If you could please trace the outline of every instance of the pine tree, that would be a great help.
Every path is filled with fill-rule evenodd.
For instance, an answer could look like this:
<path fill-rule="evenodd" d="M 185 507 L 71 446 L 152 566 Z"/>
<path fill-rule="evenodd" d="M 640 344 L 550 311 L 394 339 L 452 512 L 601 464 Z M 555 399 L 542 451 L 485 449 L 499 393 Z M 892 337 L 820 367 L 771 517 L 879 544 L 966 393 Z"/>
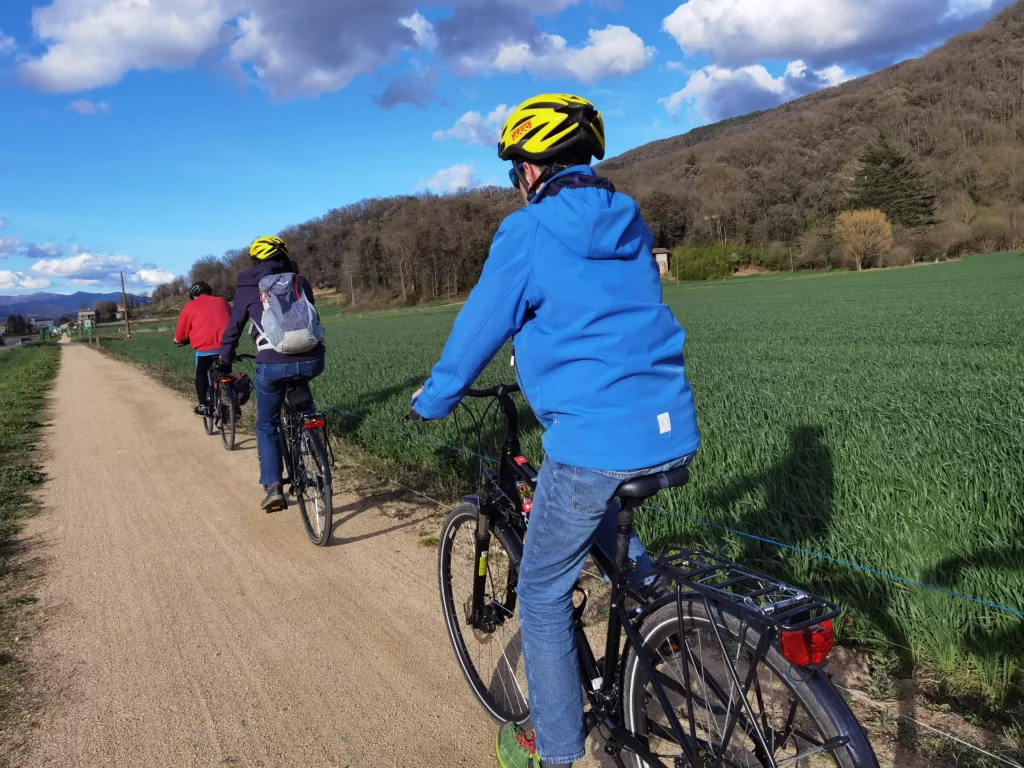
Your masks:
<path fill-rule="evenodd" d="M 935 223 L 935 196 L 929 181 L 911 157 L 897 149 L 883 136 L 878 141 L 866 147 L 860 158 L 861 167 L 857 175 L 850 207 L 854 209 L 878 209 L 884 212 L 893 223 L 909 228 L 925 227 Z"/>

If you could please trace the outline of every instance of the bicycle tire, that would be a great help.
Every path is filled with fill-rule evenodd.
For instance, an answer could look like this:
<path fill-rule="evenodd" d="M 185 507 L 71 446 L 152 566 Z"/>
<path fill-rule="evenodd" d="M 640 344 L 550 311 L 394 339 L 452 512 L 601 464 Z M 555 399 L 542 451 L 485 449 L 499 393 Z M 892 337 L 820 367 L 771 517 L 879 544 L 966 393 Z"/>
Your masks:
<path fill-rule="evenodd" d="M 495 721 L 524 723 L 530 716 L 527 688 L 521 650 L 521 634 L 518 630 L 518 612 L 514 609 L 498 629 L 489 634 L 470 628 L 464 618 L 464 610 L 459 603 L 472 595 L 472 575 L 476 567 L 474 542 L 479 510 L 474 504 L 463 503 L 451 512 L 443 525 L 438 558 L 439 587 L 445 623 L 457 660 L 466 680 L 478 701 Z M 506 606 L 514 593 L 522 551 L 521 542 L 513 542 L 503 526 L 493 526 L 491 530 L 491 547 L 488 552 L 487 567 L 489 576 L 493 565 L 499 583 L 505 581 L 503 599 L 497 605 Z M 490 669 L 482 669 L 471 653 L 471 643 L 481 647 L 497 645 L 501 657 L 490 656 L 495 662 Z M 507 563 L 503 580 L 500 571 L 502 561 Z M 457 562 L 459 574 L 453 574 L 453 567 Z M 493 593 L 495 583 L 492 577 L 489 581 Z M 456 579 L 459 583 L 458 594 L 455 588 Z M 469 627 L 469 636 L 463 631 Z"/>
<path fill-rule="evenodd" d="M 286 409 L 282 409 L 277 432 L 279 445 L 282 458 L 282 467 L 285 474 L 283 478 L 283 485 L 290 486 L 294 494 L 294 486 L 295 476 L 291 442 L 290 438 L 291 418 Z"/>
<path fill-rule="evenodd" d="M 215 413 L 219 405 L 214 396 L 215 391 L 211 383 L 206 400 L 206 409 L 207 413 L 203 417 L 204 429 L 207 435 L 213 435 L 215 430 Z"/>
<path fill-rule="evenodd" d="M 756 683 L 747 694 L 759 728 L 773 751 L 793 747 L 797 754 L 773 754 L 773 758 L 815 768 L 828 765 L 843 768 L 878 768 L 878 763 L 863 729 L 824 671 L 795 667 L 783 657 L 776 643 L 772 645 L 758 663 Z M 744 681 L 750 658 L 762 634 L 747 624 L 740 647 L 741 619 L 721 607 L 710 616 L 701 599 L 683 599 L 683 622 L 690 658 L 699 658 L 702 673 L 698 676 L 696 662 L 689 663 L 694 703 L 693 727 L 699 740 L 711 753 L 710 763 L 723 752 L 725 764 L 742 768 L 759 768 L 769 762 L 751 732 L 737 725 L 725 750 L 721 749 L 723 718 L 718 712 L 728 693 L 730 707 L 735 687 L 716 689 L 710 678 L 716 655 L 722 654 L 716 642 L 710 647 L 693 646 L 693 637 L 706 630 L 712 638 L 711 621 L 716 623 L 731 658 L 749 661 L 746 669 L 738 668 L 739 678 Z M 640 631 L 644 650 L 653 661 L 666 660 L 663 649 L 676 656 L 677 689 L 669 695 L 688 740 L 691 736 L 684 681 L 678 659 L 683 657 L 678 639 L 678 608 L 671 603 L 656 611 L 644 621 Z M 626 729 L 645 739 L 649 736 L 648 707 L 663 715 L 662 709 L 647 688 L 648 678 L 632 646 L 626 660 L 623 688 L 623 718 Z M 770 672 L 792 704 L 784 722 L 781 741 L 774 716 L 764 711 L 766 698 L 762 685 L 762 667 Z M 833 750 L 814 754 L 813 738 L 820 739 L 819 745 L 837 737 L 845 737 L 848 743 Z M 648 768 L 648 763 L 627 750 L 629 768 Z M 704 710 L 699 710 L 698 698 L 708 704 Z M 807 749 L 800 751 L 800 740 L 807 741 Z M 818 734 L 808 734 L 806 728 L 816 727 Z M 802 708 L 804 717 L 797 720 L 797 708 Z M 665 676 L 667 667 L 655 670 Z M 737 695 L 735 707 L 740 707 L 741 698 Z M 775 691 L 771 692 L 771 704 L 775 703 Z M 737 742 L 751 749 L 737 748 Z"/>
<path fill-rule="evenodd" d="M 220 432 L 224 448 L 229 451 L 233 451 L 235 445 L 237 409 L 235 394 L 233 388 L 229 386 L 221 386 Z"/>
<path fill-rule="evenodd" d="M 333 494 L 331 473 L 326 448 L 318 431 L 304 429 L 299 439 L 297 471 L 293 488 L 306 532 L 312 542 L 318 546 L 326 546 L 330 540 L 333 524 Z M 322 522 L 311 519 L 308 509 L 311 500 L 317 509 L 322 509 L 322 514 L 316 516 L 322 518 Z M 306 500 L 306 490 L 315 485 L 314 499 Z"/>

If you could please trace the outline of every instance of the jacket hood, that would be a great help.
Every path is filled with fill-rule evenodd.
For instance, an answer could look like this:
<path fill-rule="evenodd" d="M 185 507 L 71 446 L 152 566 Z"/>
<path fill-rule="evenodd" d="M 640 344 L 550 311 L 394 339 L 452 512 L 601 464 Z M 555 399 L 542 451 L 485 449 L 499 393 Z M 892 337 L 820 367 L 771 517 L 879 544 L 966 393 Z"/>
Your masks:
<path fill-rule="evenodd" d="M 276 261 L 268 261 L 253 266 L 239 274 L 237 282 L 238 287 L 258 287 L 260 280 L 270 275 L 283 273 L 288 271 L 284 264 Z"/>
<path fill-rule="evenodd" d="M 587 259 L 633 259 L 646 247 L 652 247 L 653 239 L 641 216 L 638 204 L 628 196 L 617 194 L 610 180 L 597 175 L 592 167 L 584 165 L 570 168 L 558 174 L 545 184 L 525 210 L 566 247 L 570 252 Z"/>

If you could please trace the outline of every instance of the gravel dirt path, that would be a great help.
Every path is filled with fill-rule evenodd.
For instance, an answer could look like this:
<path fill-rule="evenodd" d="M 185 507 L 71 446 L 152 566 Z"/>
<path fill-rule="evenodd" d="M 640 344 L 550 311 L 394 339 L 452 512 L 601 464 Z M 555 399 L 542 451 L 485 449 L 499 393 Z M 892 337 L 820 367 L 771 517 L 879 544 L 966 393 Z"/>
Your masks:
<path fill-rule="evenodd" d="M 31 522 L 29 533 L 46 557 L 45 576 L 38 592 L 42 626 L 33 654 L 38 697 L 26 743 L 13 762 L 19 766 L 130 767 L 176 766 L 492 766 L 494 726 L 469 696 L 445 636 L 436 593 L 435 550 L 419 543 L 416 526 L 437 531 L 436 509 L 408 507 L 390 513 L 338 486 L 335 545 L 321 550 L 309 544 L 295 510 L 268 516 L 259 511 L 255 445 L 250 437 L 233 454 L 223 450 L 218 437 L 206 437 L 186 401 L 129 366 L 78 345 L 65 345 L 47 437 L 49 480 L 43 493 L 45 511 Z"/>

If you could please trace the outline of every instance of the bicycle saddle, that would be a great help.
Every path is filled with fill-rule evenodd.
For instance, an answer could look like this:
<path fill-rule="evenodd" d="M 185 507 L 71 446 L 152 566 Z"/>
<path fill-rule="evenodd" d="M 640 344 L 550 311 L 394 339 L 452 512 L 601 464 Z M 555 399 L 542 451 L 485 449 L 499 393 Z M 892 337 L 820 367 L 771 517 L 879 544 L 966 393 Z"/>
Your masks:
<path fill-rule="evenodd" d="M 679 487 L 686 485 L 690 476 L 689 467 L 683 466 L 661 473 L 639 477 L 625 482 L 620 485 L 615 494 L 620 499 L 634 503 L 641 502 L 663 490 Z"/>
<path fill-rule="evenodd" d="M 295 411 L 300 412 L 313 409 L 313 401 L 309 393 L 301 389 L 289 389 L 286 396 L 289 404 Z M 305 381 L 295 380 L 295 386 L 300 386 Z"/>

